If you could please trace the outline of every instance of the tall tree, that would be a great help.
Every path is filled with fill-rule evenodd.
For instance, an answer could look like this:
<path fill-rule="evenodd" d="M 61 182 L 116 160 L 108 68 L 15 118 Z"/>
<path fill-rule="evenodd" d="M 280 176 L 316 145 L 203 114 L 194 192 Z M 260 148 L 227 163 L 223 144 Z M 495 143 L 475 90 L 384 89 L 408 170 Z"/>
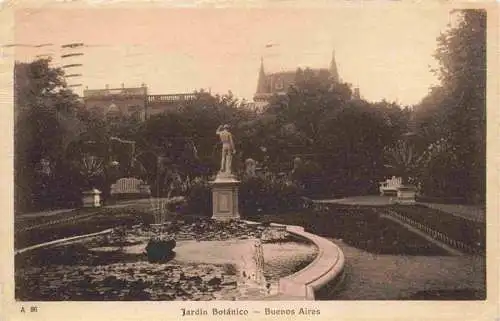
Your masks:
<path fill-rule="evenodd" d="M 462 187 L 458 193 L 472 200 L 484 200 L 485 192 L 486 157 L 486 31 L 487 15 L 485 10 L 469 9 L 456 11 L 459 19 L 458 23 L 441 34 L 438 41 L 435 57 L 439 63 L 439 68 L 435 70 L 441 82 L 441 86 L 432 89 L 429 95 L 423 100 L 418 109 L 418 119 L 420 130 L 427 137 L 428 143 L 444 138 L 452 145 L 455 154 L 456 164 L 460 171 L 447 179 Z"/>
<path fill-rule="evenodd" d="M 65 83 L 62 69 L 50 67 L 50 60 L 41 59 L 30 63 L 16 63 L 14 69 L 14 104 L 15 126 L 14 130 L 15 191 L 16 205 L 20 206 L 33 198 L 35 194 L 48 191 L 64 168 L 64 150 L 69 143 L 79 132 L 83 127 L 77 116 L 80 106 L 77 96 L 68 89 Z M 44 171 L 39 167 L 45 167 Z"/>

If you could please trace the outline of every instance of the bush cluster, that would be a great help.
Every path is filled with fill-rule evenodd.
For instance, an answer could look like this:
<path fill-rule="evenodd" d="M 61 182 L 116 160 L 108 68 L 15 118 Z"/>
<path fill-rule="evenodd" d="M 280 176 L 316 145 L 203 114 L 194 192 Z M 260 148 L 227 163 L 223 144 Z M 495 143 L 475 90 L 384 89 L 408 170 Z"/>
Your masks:
<path fill-rule="evenodd" d="M 253 177 L 243 178 L 239 186 L 239 208 L 240 214 L 244 217 L 250 217 L 261 214 L 268 213 L 283 213 L 301 209 L 305 207 L 307 202 L 303 195 L 303 189 L 297 185 L 288 180 L 280 179 L 270 176 Z M 183 210 L 183 213 L 210 217 L 212 214 L 212 194 L 211 187 L 207 179 L 198 179 L 191 184 L 186 197 L 186 205 Z"/>
<path fill-rule="evenodd" d="M 303 208 L 303 189 L 296 184 L 286 179 L 278 179 L 274 177 L 265 177 L 259 176 L 257 177 L 250 177 L 243 180 L 240 186 L 239 192 L 240 198 L 239 202 L 241 214 L 248 217 L 254 216 L 259 214 L 272 213 L 283 213 L 296 210 Z"/>
<path fill-rule="evenodd" d="M 197 178 L 192 181 L 189 185 L 186 195 L 186 203 L 182 210 L 182 212 L 186 214 L 204 216 L 209 218 L 212 214 L 212 203 L 211 188 L 208 179 Z"/>

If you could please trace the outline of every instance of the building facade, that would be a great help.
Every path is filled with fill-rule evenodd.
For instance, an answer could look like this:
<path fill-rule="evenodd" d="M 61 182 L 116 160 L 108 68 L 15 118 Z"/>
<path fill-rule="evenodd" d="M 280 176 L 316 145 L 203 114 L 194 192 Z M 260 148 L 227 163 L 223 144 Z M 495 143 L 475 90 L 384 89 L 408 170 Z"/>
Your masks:
<path fill-rule="evenodd" d="M 270 73 L 265 72 L 263 59 L 261 59 L 261 63 L 256 92 L 253 98 L 256 105 L 262 107 L 268 105 L 272 97 L 276 95 L 286 95 L 289 88 L 295 84 L 297 75 L 297 71 L 293 70 Z M 343 82 L 340 78 L 335 57 L 335 52 L 333 52 L 329 67 L 327 68 L 310 69 L 314 74 L 328 73 L 331 81 L 337 83 Z M 359 95 L 359 89 L 355 88 L 355 95 Z"/>
<path fill-rule="evenodd" d="M 83 97 L 86 108 L 91 111 L 100 114 L 108 119 L 119 119 L 125 117 L 134 118 L 138 120 L 143 121 L 154 115 L 180 111 L 185 106 L 192 103 L 198 99 L 198 94 L 194 93 L 153 95 L 149 95 L 147 86 L 144 84 L 139 87 L 126 88 L 122 84 L 122 88 L 86 89 L 83 92 Z"/>

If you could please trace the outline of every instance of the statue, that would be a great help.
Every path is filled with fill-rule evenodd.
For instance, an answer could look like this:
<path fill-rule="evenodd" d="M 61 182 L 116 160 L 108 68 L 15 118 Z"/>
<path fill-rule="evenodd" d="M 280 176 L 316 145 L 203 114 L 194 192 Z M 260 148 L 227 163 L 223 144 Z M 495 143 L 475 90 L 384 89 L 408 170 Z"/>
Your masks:
<path fill-rule="evenodd" d="M 225 175 L 230 176 L 232 172 L 232 158 L 236 151 L 233 140 L 232 135 L 229 131 L 229 125 L 225 124 L 227 125 L 222 125 L 217 128 L 216 134 L 219 135 L 220 139 L 222 143 L 222 150 L 221 167 L 219 173 Z"/>
<path fill-rule="evenodd" d="M 236 152 L 232 135 L 229 131 L 229 125 L 224 125 L 217 128 L 216 133 L 219 136 L 222 143 L 222 152 L 221 167 L 215 178 L 215 180 L 211 182 L 212 187 L 213 219 L 222 221 L 226 220 L 237 219 L 240 217 L 238 209 L 238 186 L 241 182 L 236 179 L 236 175 L 232 174 L 232 162 L 233 156 Z"/>
<path fill-rule="evenodd" d="M 248 158 L 245 162 L 245 175 L 248 177 L 252 177 L 256 176 L 256 172 L 255 174 L 256 168 L 256 162 L 252 158 Z"/>

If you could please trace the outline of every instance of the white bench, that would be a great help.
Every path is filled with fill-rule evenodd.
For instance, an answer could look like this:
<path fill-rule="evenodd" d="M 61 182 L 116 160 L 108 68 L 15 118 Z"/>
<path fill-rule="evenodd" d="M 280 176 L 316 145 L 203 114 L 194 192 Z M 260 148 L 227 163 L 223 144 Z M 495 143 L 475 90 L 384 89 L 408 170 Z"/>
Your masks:
<path fill-rule="evenodd" d="M 147 196 L 151 195 L 150 186 L 145 184 L 142 180 L 135 178 L 120 178 L 116 183 L 111 185 L 111 190 L 110 192 L 111 196 L 121 196 L 128 195 Z"/>
<path fill-rule="evenodd" d="M 397 193 L 398 189 L 398 188 L 402 186 L 402 178 L 393 176 L 391 179 L 387 179 L 385 182 L 381 182 L 379 183 L 380 185 L 379 189 L 380 193 L 381 196 L 385 195 L 386 192 L 393 192 Z"/>

